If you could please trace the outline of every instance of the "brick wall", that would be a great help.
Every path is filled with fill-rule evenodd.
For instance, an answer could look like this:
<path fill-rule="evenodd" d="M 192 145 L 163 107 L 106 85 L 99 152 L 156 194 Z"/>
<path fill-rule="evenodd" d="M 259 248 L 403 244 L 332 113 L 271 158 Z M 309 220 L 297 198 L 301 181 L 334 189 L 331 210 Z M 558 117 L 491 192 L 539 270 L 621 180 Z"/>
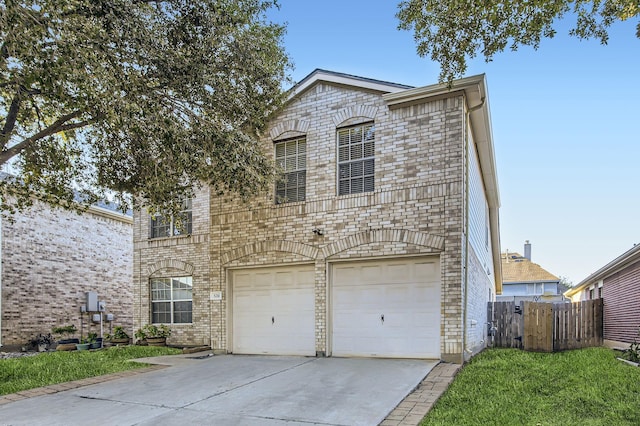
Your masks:
<path fill-rule="evenodd" d="M 75 324 L 79 331 L 83 320 L 85 336 L 88 331 L 99 333 L 99 326 L 88 321 L 88 314 L 80 314 L 80 306 L 85 304 L 85 292 L 96 291 L 100 299 L 106 301 L 107 312 L 115 315 L 114 325 L 120 325 L 131 331 L 133 318 L 132 283 L 132 229 L 131 218 L 106 213 L 102 210 L 91 210 L 81 215 L 36 202 L 32 208 L 13 217 L 14 222 L 2 218 L 2 280 L 1 284 L 2 300 L 2 344 L 6 346 L 22 346 L 37 334 L 51 332 L 52 328 L 60 325 Z M 109 325 L 105 323 L 104 330 L 109 332 Z"/>
<path fill-rule="evenodd" d="M 306 201 L 276 205 L 270 193 L 245 204 L 229 196 L 201 195 L 210 199 L 209 206 L 202 206 L 202 212 L 210 213 L 210 220 L 200 217 L 199 221 L 208 226 L 209 233 L 194 231 L 194 236 L 171 238 L 162 241 L 148 240 L 148 219 L 143 212 L 137 212 L 135 236 L 136 325 L 149 321 L 148 281 L 153 272 L 150 266 L 163 259 L 178 259 L 191 266 L 194 274 L 194 324 L 175 327 L 179 334 L 172 338 L 174 343 L 197 344 L 210 339 L 215 349 L 228 349 L 227 275 L 229 268 L 302 262 L 314 264 L 316 273 L 316 350 L 320 353 L 327 351 L 327 271 L 333 260 L 409 255 L 439 255 L 441 267 L 441 347 L 443 359 L 460 362 L 463 353 L 462 336 L 464 210 L 464 130 L 465 101 L 461 91 L 444 98 L 389 109 L 379 93 L 323 83 L 318 83 L 289 103 L 275 120 L 263 140 L 265 150 L 273 157 L 273 142 L 305 134 L 307 142 L 307 174 Z M 364 194 L 337 196 L 336 128 L 366 122 L 375 122 L 375 190 Z M 208 301 L 209 291 L 223 291 L 223 301 Z M 322 237 L 313 233 L 314 227 L 324 230 Z"/>
<path fill-rule="evenodd" d="M 138 329 L 151 321 L 150 293 L 149 278 L 156 277 L 192 276 L 193 290 L 193 322 L 189 324 L 175 324 L 171 326 L 172 335 L 168 340 L 168 344 L 183 345 L 210 345 L 211 318 L 217 314 L 209 306 L 210 283 L 209 240 L 210 223 L 209 216 L 209 190 L 205 188 L 197 191 L 192 201 L 193 219 L 192 234 L 167 238 L 150 239 L 150 216 L 143 207 L 134 211 L 134 253 L 133 272 L 134 292 L 133 296 L 134 306 L 134 329 Z"/>

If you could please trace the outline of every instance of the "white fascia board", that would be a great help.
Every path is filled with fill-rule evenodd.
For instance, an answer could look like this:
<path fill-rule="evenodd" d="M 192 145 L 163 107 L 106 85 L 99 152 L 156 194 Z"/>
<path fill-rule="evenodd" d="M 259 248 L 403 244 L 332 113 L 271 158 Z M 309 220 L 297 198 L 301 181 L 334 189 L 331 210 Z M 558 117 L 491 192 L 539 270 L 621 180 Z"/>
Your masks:
<path fill-rule="evenodd" d="M 636 262 L 640 261 L 640 244 L 636 244 L 635 246 L 596 271 L 564 293 L 565 296 L 569 297 L 585 289 L 590 285 L 598 282 Z"/>
<path fill-rule="evenodd" d="M 317 69 L 310 74 L 292 88 L 289 93 L 288 98 L 290 100 L 308 89 L 319 81 L 322 81 L 335 84 L 371 90 L 384 93 L 393 93 L 407 90 L 408 86 L 359 77 Z"/>
<path fill-rule="evenodd" d="M 88 209 L 87 211 L 93 214 L 107 218 L 123 222 L 129 224 L 133 224 L 133 217 L 128 215 L 123 214 L 119 212 L 92 205 Z"/>

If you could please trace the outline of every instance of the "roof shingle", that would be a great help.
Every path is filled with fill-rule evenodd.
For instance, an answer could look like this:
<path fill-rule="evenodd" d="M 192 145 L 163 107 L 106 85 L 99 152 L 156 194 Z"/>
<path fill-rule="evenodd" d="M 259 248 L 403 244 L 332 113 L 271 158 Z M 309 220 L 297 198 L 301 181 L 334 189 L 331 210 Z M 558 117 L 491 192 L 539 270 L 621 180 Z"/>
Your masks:
<path fill-rule="evenodd" d="M 503 276 L 503 283 L 526 282 L 555 281 L 559 281 L 558 277 L 550 273 L 537 264 L 532 262 L 518 253 L 501 253 L 502 268 Z"/>

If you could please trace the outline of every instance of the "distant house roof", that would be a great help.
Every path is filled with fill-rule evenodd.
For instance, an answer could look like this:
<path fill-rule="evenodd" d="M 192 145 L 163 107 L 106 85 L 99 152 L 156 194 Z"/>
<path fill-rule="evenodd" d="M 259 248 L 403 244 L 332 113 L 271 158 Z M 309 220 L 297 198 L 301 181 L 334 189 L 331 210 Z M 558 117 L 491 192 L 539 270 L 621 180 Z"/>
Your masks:
<path fill-rule="evenodd" d="M 561 281 L 558 277 L 550 273 L 537 264 L 532 262 L 518 253 L 501 253 L 503 283 L 540 282 L 557 282 Z"/>
<path fill-rule="evenodd" d="M 636 262 L 640 261 L 640 244 L 636 244 L 630 249 L 610 262 L 608 263 L 564 293 L 565 296 L 570 297 L 583 290 L 592 284 L 604 279 Z"/>
<path fill-rule="evenodd" d="M 130 223 L 132 223 L 133 217 L 133 213 L 131 209 L 127 209 L 124 213 L 121 209 L 119 205 L 107 200 L 100 200 L 90 206 L 89 207 L 88 211 L 106 217 Z M 17 176 L 0 170 L 0 180 L 12 180 L 19 179 Z M 79 193 L 76 192 L 74 197 L 76 202 L 81 203 L 83 202 L 82 197 Z M 36 194 L 34 198 L 38 198 Z M 53 207 L 53 203 L 49 205 Z"/>

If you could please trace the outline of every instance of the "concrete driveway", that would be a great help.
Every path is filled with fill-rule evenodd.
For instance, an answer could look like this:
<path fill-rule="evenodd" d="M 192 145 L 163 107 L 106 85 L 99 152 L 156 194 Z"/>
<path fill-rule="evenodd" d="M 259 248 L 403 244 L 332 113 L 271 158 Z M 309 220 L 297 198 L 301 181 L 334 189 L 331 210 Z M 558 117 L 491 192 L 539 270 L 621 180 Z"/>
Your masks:
<path fill-rule="evenodd" d="M 53 394 L 25 399 L 0 406 L 0 425 L 213 425 L 377 425 L 426 375 L 438 361 L 420 360 L 317 358 L 270 356 L 205 356 L 193 354 L 154 358 L 152 362 L 169 365 L 170 367 Z"/>

